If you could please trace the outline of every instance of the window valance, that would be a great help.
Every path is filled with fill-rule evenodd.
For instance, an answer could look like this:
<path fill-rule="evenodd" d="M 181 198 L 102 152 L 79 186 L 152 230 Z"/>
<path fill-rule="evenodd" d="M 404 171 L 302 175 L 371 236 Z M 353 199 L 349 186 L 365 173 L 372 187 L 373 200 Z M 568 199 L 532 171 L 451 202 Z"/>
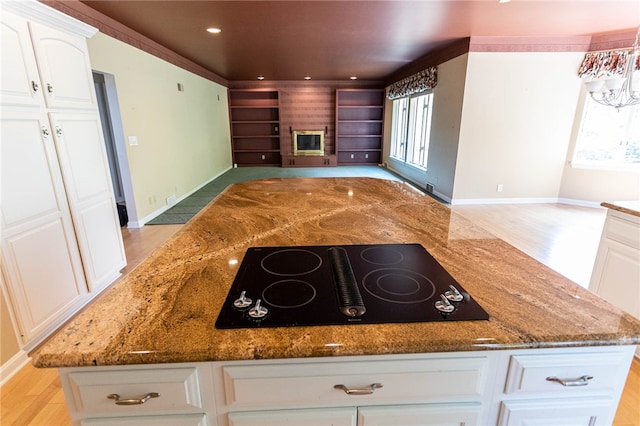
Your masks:
<path fill-rule="evenodd" d="M 598 78 L 612 76 L 622 76 L 624 72 L 626 63 L 632 52 L 629 50 L 614 50 L 610 51 L 592 52 L 587 53 L 578 71 L 579 78 L 587 76 L 594 78 Z M 634 71 L 640 70 L 640 57 L 638 57 L 635 64 Z"/>
<path fill-rule="evenodd" d="M 403 97 L 405 97 L 431 89 L 435 87 L 437 83 L 437 68 L 434 66 L 419 72 L 390 85 L 387 98 L 391 100 Z"/>

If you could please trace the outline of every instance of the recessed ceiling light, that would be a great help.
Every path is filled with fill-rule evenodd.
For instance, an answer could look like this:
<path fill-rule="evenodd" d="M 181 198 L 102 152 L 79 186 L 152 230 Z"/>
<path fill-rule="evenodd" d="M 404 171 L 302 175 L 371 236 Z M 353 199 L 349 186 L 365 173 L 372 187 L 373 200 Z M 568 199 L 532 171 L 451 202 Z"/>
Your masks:
<path fill-rule="evenodd" d="M 352 80 L 356 80 L 357 78 L 357 76 L 351 76 L 350 79 Z"/>
<path fill-rule="evenodd" d="M 308 75 L 303 78 L 306 80 L 311 80 L 311 77 Z"/>
<path fill-rule="evenodd" d="M 221 29 L 220 28 L 210 27 L 212 28 L 207 28 L 206 31 L 213 34 L 217 34 L 221 33 Z"/>
<path fill-rule="evenodd" d="M 507 3 L 511 1 L 512 0 L 498 0 L 499 3 Z"/>
<path fill-rule="evenodd" d="M 263 80 L 266 78 L 262 75 L 261 75 L 256 78 L 259 80 Z"/>

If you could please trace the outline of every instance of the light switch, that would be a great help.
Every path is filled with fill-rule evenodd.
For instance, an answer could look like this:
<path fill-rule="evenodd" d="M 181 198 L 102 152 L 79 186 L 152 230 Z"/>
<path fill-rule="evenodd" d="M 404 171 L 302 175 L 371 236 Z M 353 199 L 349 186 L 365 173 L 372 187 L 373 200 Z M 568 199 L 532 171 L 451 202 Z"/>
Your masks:
<path fill-rule="evenodd" d="M 130 146 L 138 145 L 138 141 L 137 136 L 130 136 L 129 135 L 128 140 Z"/>

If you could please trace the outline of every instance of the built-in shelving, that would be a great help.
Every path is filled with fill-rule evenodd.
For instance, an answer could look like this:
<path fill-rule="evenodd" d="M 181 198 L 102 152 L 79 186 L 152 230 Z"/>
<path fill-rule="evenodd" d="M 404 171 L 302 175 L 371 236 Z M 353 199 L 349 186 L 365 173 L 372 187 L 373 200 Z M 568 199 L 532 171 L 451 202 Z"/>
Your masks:
<path fill-rule="evenodd" d="M 384 111 L 384 89 L 337 89 L 336 94 L 336 152 L 338 165 L 353 165 L 380 164 L 382 160 L 382 146 Z"/>
<path fill-rule="evenodd" d="M 280 144 L 280 116 L 279 105 L 280 95 L 278 90 L 248 89 L 230 89 L 229 94 L 229 102 L 233 161 L 236 166 L 277 166 L 281 165 Z"/>

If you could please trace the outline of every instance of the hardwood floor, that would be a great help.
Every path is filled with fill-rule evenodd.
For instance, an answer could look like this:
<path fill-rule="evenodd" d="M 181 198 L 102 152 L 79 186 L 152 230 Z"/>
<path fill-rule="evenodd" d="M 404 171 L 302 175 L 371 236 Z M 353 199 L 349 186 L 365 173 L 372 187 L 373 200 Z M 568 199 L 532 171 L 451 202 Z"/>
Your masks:
<path fill-rule="evenodd" d="M 532 205 L 517 205 L 452 206 L 452 210 L 468 219 L 578 283 L 587 287 L 606 212 L 600 209 L 550 204 Z M 0 415 L 0 424 L 4 426 L 65 426 L 71 424 L 58 378 L 55 370 L 37 369 L 28 364 L 0 389 L 1 410 Z M 125 271 L 129 271 L 178 230 L 183 225 L 153 225 L 138 229 L 123 229 L 123 235 L 129 264 Z M 636 358 L 633 362 L 613 426 L 640 426 L 640 361 Z"/>

